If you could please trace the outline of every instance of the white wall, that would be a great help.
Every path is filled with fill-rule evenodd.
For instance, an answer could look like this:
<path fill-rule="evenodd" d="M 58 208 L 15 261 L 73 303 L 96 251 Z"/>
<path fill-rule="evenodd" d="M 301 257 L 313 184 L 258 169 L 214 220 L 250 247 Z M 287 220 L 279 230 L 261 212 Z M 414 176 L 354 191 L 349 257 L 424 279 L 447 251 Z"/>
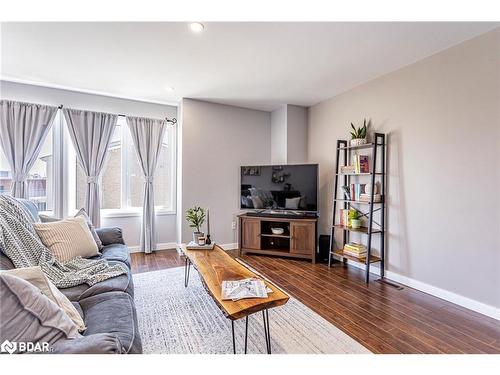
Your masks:
<path fill-rule="evenodd" d="M 311 107 L 309 111 L 309 161 L 320 163 L 320 233 L 327 233 L 332 205 L 335 142 L 338 138 L 348 139 L 350 121 L 359 123 L 365 117 L 373 119 L 374 130 L 388 133 L 388 234 L 387 238 L 388 270 L 434 288 L 439 288 L 465 298 L 482 303 L 486 312 L 487 306 L 500 307 L 500 158 L 499 80 L 500 32 L 498 29 L 360 86 L 350 91 Z"/>
<path fill-rule="evenodd" d="M 114 113 L 127 115 L 157 118 L 176 117 L 178 112 L 176 107 L 136 101 L 82 93 L 72 91 L 0 81 L 0 98 L 5 99 L 52 105 L 62 105 L 66 107 Z M 141 217 L 136 215 L 131 217 L 102 217 L 102 226 L 119 226 L 123 228 L 126 242 L 133 249 L 140 245 L 140 235 Z M 175 243 L 176 237 L 175 227 L 176 223 L 176 215 L 163 215 L 157 217 L 158 244 L 170 244 Z"/>
<path fill-rule="evenodd" d="M 307 107 L 284 104 L 271 112 L 271 162 L 274 164 L 298 164 L 307 162 Z"/>
<path fill-rule="evenodd" d="M 179 210 L 179 223 L 182 228 L 180 241 L 185 242 L 190 240 L 192 231 L 185 221 L 185 210 L 195 205 L 210 208 L 211 232 L 213 240 L 221 244 L 237 243 L 237 231 L 231 228 L 231 223 L 235 220 L 240 207 L 239 196 L 240 165 L 269 164 L 271 159 L 271 114 L 266 112 L 188 99 L 183 99 L 180 107 L 182 120 L 180 132 L 182 132 L 182 143 L 179 147 L 181 160 L 181 177 L 179 182 L 182 195 Z"/>

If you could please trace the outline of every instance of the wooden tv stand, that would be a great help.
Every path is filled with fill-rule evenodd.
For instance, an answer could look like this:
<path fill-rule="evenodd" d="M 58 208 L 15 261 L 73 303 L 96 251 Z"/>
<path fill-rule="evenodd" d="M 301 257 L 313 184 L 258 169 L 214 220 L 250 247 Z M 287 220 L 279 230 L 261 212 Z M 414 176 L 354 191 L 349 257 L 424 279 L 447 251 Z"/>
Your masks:
<path fill-rule="evenodd" d="M 269 217 L 249 216 L 246 214 L 238 215 L 239 219 L 239 255 L 250 253 L 271 255 L 295 258 L 308 259 L 315 263 L 317 238 L 317 218 L 311 217 L 306 218 L 286 217 Z M 271 228 L 284 228 L 284 233 L 281 235 L 276 235 L 272 233 Z"/>

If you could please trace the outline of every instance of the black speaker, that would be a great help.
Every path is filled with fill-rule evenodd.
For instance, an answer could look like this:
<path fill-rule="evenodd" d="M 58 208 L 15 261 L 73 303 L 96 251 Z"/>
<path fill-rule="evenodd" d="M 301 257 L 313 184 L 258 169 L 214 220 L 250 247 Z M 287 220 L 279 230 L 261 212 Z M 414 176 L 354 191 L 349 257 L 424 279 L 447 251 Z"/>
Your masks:
<path fill-rule="evenodd" d="M 319 238 L 319 252 L 317 253 L 317 257 L 316 262 L 321 263 L 328 263 L 329 250 L 330 242 L 330 235 L 320 235 Z"/>

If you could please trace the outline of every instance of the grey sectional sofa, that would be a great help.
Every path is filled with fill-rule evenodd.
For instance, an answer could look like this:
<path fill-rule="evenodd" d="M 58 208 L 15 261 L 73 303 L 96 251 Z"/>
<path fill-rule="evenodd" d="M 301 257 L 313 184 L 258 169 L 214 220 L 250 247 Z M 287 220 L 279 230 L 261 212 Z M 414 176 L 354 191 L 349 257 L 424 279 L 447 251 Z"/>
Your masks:
<path fill-rule="evenodd" d="M 54 347 L 55 353 L 142 353 L 142 345 L 138 330 L 136 310 L 134 302 L 134 290 L 128 249 L 123 240 L 121 228 L 99 228 L 97 232 L 104 246 L 101 251 L 101 255 L 95 258 L 103 258 L 111 264 L 119 263 L 128 271 L 126 275 L 121 275 L 96 284 L 90 287 L 86 284 L 60 290 L 64 293 L 77 309 L 84 319 L 87 328 L 82 337 L 77 339 L 59 341 Z M 31 201 L 19 200 L 35 220 L 39 216 L 36 207 Z M 0 269 L 4 270 L 15 268 L 9 258 L 0 251 Z"/>

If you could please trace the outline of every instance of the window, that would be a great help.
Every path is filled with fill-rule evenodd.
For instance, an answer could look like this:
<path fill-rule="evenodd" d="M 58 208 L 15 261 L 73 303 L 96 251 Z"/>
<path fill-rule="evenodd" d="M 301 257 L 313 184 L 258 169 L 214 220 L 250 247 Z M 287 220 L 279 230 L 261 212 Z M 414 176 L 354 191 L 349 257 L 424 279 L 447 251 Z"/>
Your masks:
<path fill-rule="evenodd" d="M 53 158 L 54 131 L 53 126 L 58 122 L 54 119 L 54 123 L 49 131 L 43 144 L 39 155 L 28 175 L 28 199 L 35 203 L 39 211 L 47 213 L 53 212 L 54 208 L 54 156 Z"/>
<path fill-rule="evenodd" d="M 115 128 L 108 150 L 107 160 L 101 175 L 101 209 L 120 209 L 122 206 L 122 180 L 121 176 L 122 172 L 122 153 L 123 123 L 120 122 Z M 74 163 L 76 170 L 76 209 L 84 207 L 86 187 L 86 175 L 75 157 Z"/>
<path fill-rule="evenodd" d="M 101 208 L 104 214 L 112 215 L 116 214 L 120 215 L 132 212 L 141 212 L 143 204 L 144 181 L 142 171 L 125 117 L 119 116 L 109 147 L 106 163 L 101 174 Z M 175 183 L 175 129 L 171 126 L 167 126 L 155 175 L 155 205 L 158 213 L 174 211 Z M 74 185 L 76 193 L 74 199 L 75 205 L 74 209 L 78 209 L 84 206 L 86 183 L 85 175 L 78 163 L 75 156 L 72 157 L 74 168 Z M 70 151 L 74 156 L 74 150 Z"/>
<path fill-rule="evenodd" d="M 28 184 L 28 198 L 35 203 L 38 209 L 46 214 L 53 214 L 54 208 L 54 162 L 54 128 L 59 127 L 59 112 L 55 118 L 53 123 L 45 139 L 37 159 L 28 174 L 27 182 Z M 10 194 L 12 186 L 12 176 L 9 164 L 2 149 L 0 152 L 0 194 Z"/>

